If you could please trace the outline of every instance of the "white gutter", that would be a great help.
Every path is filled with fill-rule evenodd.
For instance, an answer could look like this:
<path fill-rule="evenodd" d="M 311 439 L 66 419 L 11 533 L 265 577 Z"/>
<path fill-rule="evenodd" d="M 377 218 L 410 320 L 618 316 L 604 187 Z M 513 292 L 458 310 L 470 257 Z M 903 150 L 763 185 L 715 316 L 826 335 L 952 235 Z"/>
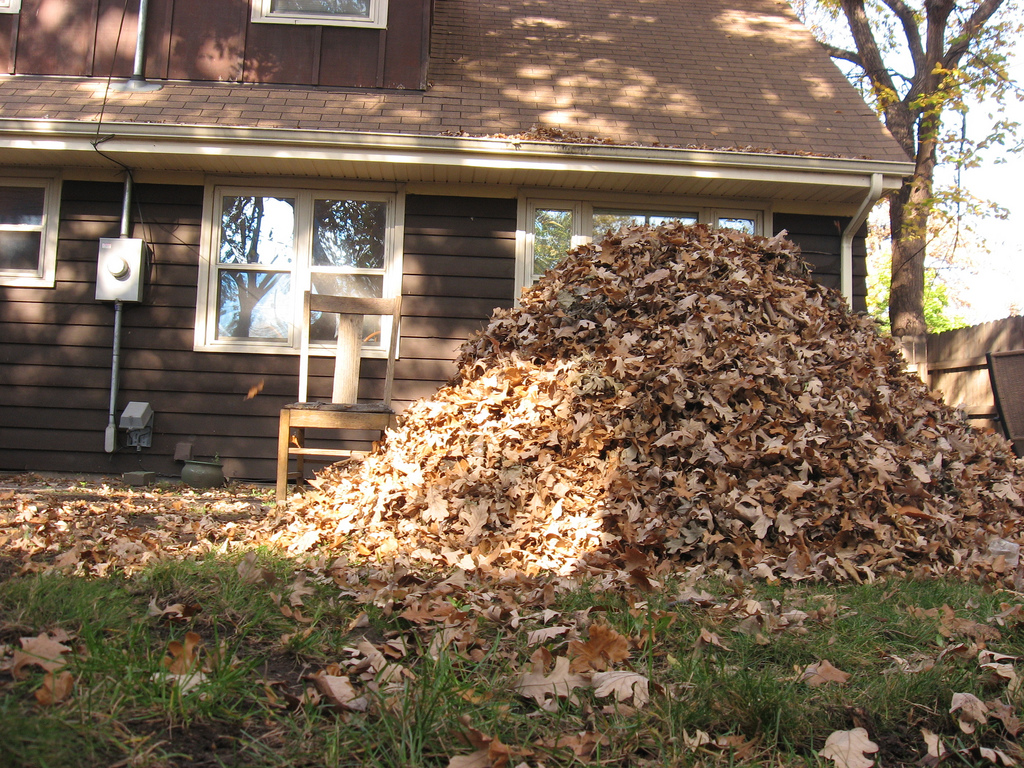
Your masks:
<path fill-rule="evenodd" d="M 385 162 L 400 165 L 437 165 L 478 169 L 637 174 L 737 180 L 824 184 L 828 186 L 864 187 L 875 173 L 884 179 L 886 188 L 895 189 L 912 168 L 911 163 L 824 157 L 677 148 L 630 147 L 474 137 L 457 137 L 211 126 L 183 126 L 105 122 L 100 126 L 90 122 L 0 119 L 0 149 L 93 152 L 97 135 L 104 136 L 103 149 L 106 155 L 181 156 L 200 158 L 251 158 L 266 161 L 311 160 L 316 161 Z M 132 167 L 140 168 L 137 156 Z"/>
<path fill-rule="evenodd" d="M 871 209 L 881 196 L 883 188 L 882 173 L 872 173 L 869 191 L 857 211 L 843 231 L 841 236 L 840 251 L 841 292 L 851 306 L 853 301 L 853 240 L 856 232 L 865 221 Z"/>

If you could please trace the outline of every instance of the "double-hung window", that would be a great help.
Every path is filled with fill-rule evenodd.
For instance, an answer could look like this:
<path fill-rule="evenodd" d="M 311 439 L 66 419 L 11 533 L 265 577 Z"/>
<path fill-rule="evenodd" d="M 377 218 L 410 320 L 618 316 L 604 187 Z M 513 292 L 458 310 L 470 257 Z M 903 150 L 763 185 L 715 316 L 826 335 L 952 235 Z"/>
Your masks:
<path fill-rule="evenodd" d="M 56 247 L 59 198 L 59 181 L 51 178 L 0 178 L 0 285 L 36 287 L 51 287 L 55 284 Z"/>
<path fill-rule="evenodd" d="M 208 198 L 210 228 L 201 265 L 196 340 L 198 350 L 285 352 L 298 349 L 303 292 L 366 297 L 396 296 L 401 281 L 399 196 L 395 193 L 297 189 L 256 189 L 215 186 Z M 383 355 L 388 318 L 367 318 L 364 333 L 364 355 Z M 317 324 L 314 317 L 312 341 L 326 342 L 336 337 L 336 327 Z"/>
<path fill-rule="evenodd" d="M 387 24 L 388 0 L 252 0 L 252 21 L 257 23 L 308 24 L 328 26 L 350 26 L 374 28 L 385 28 Z"/>
<path fill-rule="evenodd" d="M 688 224 L 704 222 L 720 228 L 736 229 L 749 234 L 762 234 L 763 212 L 759 210 L 738 209 L 730 210 L 697 206 L 691 207 L 668 204 L 663 206 L 635 205 L 604 205 L 597 202 L 548 199 L 525 199 L 520 204 L 520 235 L 518 248 L 517 291 L 533 283 L 548 269 L 556 265 L 570 249 L 591 240 L 600 241 L 607 232 L 631 226 L 658 226 L 673 222 Z"/>

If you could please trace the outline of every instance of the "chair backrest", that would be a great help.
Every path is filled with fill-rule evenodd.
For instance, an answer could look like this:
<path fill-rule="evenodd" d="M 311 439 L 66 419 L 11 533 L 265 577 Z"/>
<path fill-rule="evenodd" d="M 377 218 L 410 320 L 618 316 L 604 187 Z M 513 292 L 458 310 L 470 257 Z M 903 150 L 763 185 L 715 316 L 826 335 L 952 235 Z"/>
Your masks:
<path fill-rule="evenodd" d="M 318 294 L 306 290 L 304 294 L 300 344 L 299 386 L 299 402 L 306 402 L 308 394 L 311 315 L 317 312 L 338 315 L 337 338 L 331 403 L 357 403 L 363 337 L 364 316 L 389 316 L 391 320 L 388 345 L 384 392 L 384 404 L 390 406 L 392 395 L 395 361 L 398 344 L 401 309 L 401 297 L 389 298 L 367 298 Z"/>
<path fill-rule="evenodd" d="M 1024 349 L 1001 352 L 991 352 L 986 355 L 989 369 L 989 374 L 998 414 L 1005 436 L 1013 442 L 1015 452 L 1019 456 L 1024 456 Z"/>

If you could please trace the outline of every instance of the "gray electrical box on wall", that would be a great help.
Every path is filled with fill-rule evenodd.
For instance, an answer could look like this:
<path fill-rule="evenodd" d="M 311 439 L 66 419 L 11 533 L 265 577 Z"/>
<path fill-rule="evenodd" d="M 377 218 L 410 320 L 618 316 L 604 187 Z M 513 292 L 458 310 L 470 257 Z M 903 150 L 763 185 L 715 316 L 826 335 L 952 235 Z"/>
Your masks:
<path fill-rule="evenodd" d="M 143 279 L 142 278 L 145 252 L 145 242 L 140 238 L 101 238 L 99 242 L 99 253 L 97 266 L 96 299 L 102 301 L 142 302 Z"/>

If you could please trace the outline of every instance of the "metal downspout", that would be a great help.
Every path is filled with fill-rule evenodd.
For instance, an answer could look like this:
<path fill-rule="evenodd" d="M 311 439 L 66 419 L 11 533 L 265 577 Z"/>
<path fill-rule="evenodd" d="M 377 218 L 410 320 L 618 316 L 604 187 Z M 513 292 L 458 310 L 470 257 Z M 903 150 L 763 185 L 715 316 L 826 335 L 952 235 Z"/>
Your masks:
<path fill-rule="evenodd" d="M 841 260 L 840 268 L 841 274 L 841 292 L 852 308 L 853 302 L 853 240 L 856 232 L 866 219 L 871 209 L 881 196 L 883 181 L 882 173 L 873 173 L 868 193 L 858 209 L 842 233 L 840 254 Z"/>
<path fill-rule="evenodd" d="M 108 423 L 105 431 L 104 442 L 105 452 L 113 454 L 117 448 L 117 429 L 115 419 L 119 380 L 122 326 L 123 301 L 117 299 L 114 303 L 114 321 L 110 392 L 108 416 Z M 119 237 L 126 238 L 130 235 L 130 207 L 133 183 L 131 173 L 126 171 L 124 186 L 121 222 Z"/>

